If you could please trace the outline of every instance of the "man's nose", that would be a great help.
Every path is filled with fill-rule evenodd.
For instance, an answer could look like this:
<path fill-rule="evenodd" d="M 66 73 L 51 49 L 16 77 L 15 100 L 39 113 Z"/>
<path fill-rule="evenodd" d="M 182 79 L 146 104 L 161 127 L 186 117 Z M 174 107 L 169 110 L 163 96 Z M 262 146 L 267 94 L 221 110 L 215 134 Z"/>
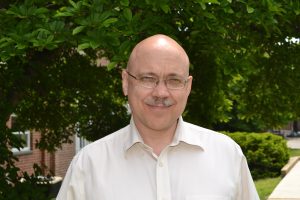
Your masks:
<path fill-rule="evenodd" d="M 168 97 L 169 95 L 169 90 L 166 85 L 165 82 L 166 81 L 159 81 L 155 88 L 153 89 L 153 93 L 151 93 L 155 96 L 163 98 L 164 97 Z"/>

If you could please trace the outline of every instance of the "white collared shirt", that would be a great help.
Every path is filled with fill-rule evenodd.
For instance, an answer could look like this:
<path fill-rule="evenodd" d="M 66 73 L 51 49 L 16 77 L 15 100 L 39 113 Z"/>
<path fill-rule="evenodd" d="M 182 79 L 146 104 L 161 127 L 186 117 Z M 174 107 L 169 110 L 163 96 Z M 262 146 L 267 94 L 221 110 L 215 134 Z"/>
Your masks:
<path fill-rule="evenodd" d="M 226 136 L 185 122 L 180 117 L 177 127 L 173 142 L 163 150 L 159 156 L 155 155 L 150 147 L 144 144 L 136 128 L 132 118 L 130 125 L 87 146 L 78 153 L 72 161 L 65 177 L 57 198 L 59 200 L 259 200 L 253 181 L 248 168 L 246 160 L 240 148 L 233 140 Z"/>

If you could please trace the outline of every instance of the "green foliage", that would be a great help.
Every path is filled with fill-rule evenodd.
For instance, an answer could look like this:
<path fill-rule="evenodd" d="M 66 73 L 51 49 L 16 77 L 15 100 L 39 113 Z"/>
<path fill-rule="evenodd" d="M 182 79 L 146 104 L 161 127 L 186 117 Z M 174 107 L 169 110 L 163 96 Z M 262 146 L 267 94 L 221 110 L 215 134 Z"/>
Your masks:
<path fill-rule="evenodd" d="M 199 14 L 188 19 L 180 18 L 190 34 L 182 40 L 187 48 L 193 65 L 191 72 L 194 76 L 193 90 L 188 107 L 187 117 L 189 121 L 210 127 L 220 122 L 227 123 L 233 118 L 231 111 L 235 105 L 237 109 L 237 117 L 245 122 L 252 121 L 256 124 L 261 124 L 263 129 L 279 126 L 292 119 L 299 118 L 299 100 L 299 86 L 299 57 L 300 47 L 299 43 L 292 43 L 286 39 L 292 37 L 299 38 L 299 27 L 294 26 L 300 18 L 295 10 L 299 10 L 299 2 L 289 1 L 284 3 L 277 1 L 253 1 L 249 2 L 237 1 L 219 1 L 219 5 L 214 4 L 203 6 Z"/>
<path fill-rule="evenodd" d="M 17 199 L 24 200 L 50 200 L 51 198 L 50 194 L 48 193 L 47 188 L 49 186 L 49 182 L 45 179 L 42 184 L 41 180 L 38 177 L 42 175 L 42 170 L 38 165 L 34 164 L 33 169 L 34 167 L 34 172 L 31 176 L 26 172 L 21 172 L 23 173 L 19 176 L 16 175 L 16 168 L 10 168 L 11 172 L 13 171 L 13 173 L 9 173 L 5 176 L 1 177 L 1 181 L 9 181 L 7 185 L 2 182 L 1 187 L 1 192 L 0 199 L 3 200 L 13 200 Z M 13 186 L 14 190 L 12 191 L 11 189 Z M 3 192 L 9 190 L 11 192 Z"/>
<path fill-rule="evenodd" d="M 238 132 L 233 133 L 225 133 L 237 142 L 241 147 L 247 159 L 250 170 L 252 175 L 254 179 L 258 179 L 270 177 L 274 177 L 279 176 L 281 172 L 281 168 L 286 164 L 289 159 L 289 151 L 285 139 L 280 136 L 275 135 L 271 133 L 254 133 Z"/>

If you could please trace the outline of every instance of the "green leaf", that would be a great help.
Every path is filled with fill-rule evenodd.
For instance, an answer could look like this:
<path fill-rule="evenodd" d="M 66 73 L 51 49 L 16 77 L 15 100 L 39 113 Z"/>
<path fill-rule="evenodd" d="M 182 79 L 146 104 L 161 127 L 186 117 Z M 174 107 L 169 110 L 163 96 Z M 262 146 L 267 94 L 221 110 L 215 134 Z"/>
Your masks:
<path fill-rule="evenodd" d="M 17 49 L 24 49 L 28 46 L 22 43 L 19 43 L 16 45 Z"/>
<path fill-rule="evenodd" d="M 269 59 L 270 57 L 269 53 L 268 52 L 264 52 L 263 55 L 263 57 Z"/>
<path fill-rule="evenodd" d="M 116 18 L 108 18 L 110 19 L 106 19 L 103 23 L 103 26 L 106 27 L 108 27 L 113 23 L 117 22 L 119 20 Z"/>
<path fill-rule="evenodd" d="M 109 71 L 115 68 L 117 64 L 117 62 L 110 62 L 107 67 L 107 68 Z"/>
<path fill-rule="evenodd" d="M 0 39 L 0 48 L 2 48 L 11 44 L 12 42 L 13 44 L 13 40 L 11 38 L 7 37 L 4 37 Z"/>
<path fill-rule="evenodd" d="M 112 37 L 109 37 L 110 44 L 113 46 L 115 46 L 119 47 L 120 46 L 120 42 L 118 38 L 119 37 L 114 36 L 110 36 Z"/>
<path fill-rule="evenodd" d="M 9 15 L 12 15 L 19 16 L 20 14 L 12 9 L 8 10 L 5 12 L 5 13 Z"/>
<path fill-rule="evenodd" d="M 102 13 L 101 14 L 101 15 L 99 19 L 99 21 L 103 21 L 109 17 L 113 14 L 111 11 L 106 11 Z"/>
<path fill-rule="evenodd" d="M 83 43 L 79 45 L 78 44 L 77 50 L 78 48 L 78 51 L 91 47 L 90 43 Z"/>
<path fill-rule="evenodd" d="M 217 0 L 198 0 L 198 2 L 200 2 L 212 4 L 216 4 L 220 5 L 220 2 Z"/>
<path fill-rule="evenodd" d="M 209 3 L 215 4 L 219 4 L 221 3 L 217 0 L 208 0 Z"/>
<path fill-rule="evenodd" d="M 49 26 L 51 31 L 54 32 L 58 32 L 63 31 L 64 27 L 65 27 L 65 23 L 62 21 L 54 21 L 52 22 L 51 22 Z"/>
<path fill-rule="evenodd" d="M 224 8 L 225 13 L 233 14 L 235 12 L 229 7 L 225 7 L 227 8 Z"/>
<path fill-rule="evenodd" d="M 54 17 L 64 17 L 73 16 L 74 14 L 70 12 L 65 11 L 67 12 L 59 12 L 58 10 L 57 14 L 54 15 Z"/>
<path fill-rule="evenodd" d="M 132 13 L 130 9 L 131 8 L 126 8 L 123 10 L 123 14 L 125 18 L 129 21 L 133 20 L 132 19 Z"/>
<path fill-rule="evenodd" d="M 212 13 L 208 12 L 204 12 L 204 16 L 210 19 L 216 19 L 216 18 Z"/>
<path fill-rule="evenodd" d="M 34 10 L 34 14 L 38 14 L 36 15 L 47 13 L 48 11 L 48 9 L 43 7 L 44 8 L 39 8 Z"/>
<path fill-rule="evenodd" d="M 164 11 L 164 13 L 168 14 L 166 13 L 170 13 L 170 9 L 169 5 L 165 4 L 160 4 L 160 8 Z"/>
<path fill-rule="evenodd" d="M 91 41 L 90 43 L 90 47 L 93 49 L 95 49 L 99 47 L 99 43 L 95 41 Z"/>
<path fill-rule="evenodd" d="M 206 7 L 205 3 L 201 2 L 200 3 L 201 7 L 204 11 L 206 8 Z"/>
<path fill-rule="evenodd" d="M 120 46 L 119 51 L 120 52 L 123 54 L 126 55 L 130 52 L 129 51 L 131 43 L 131 41 L 129 40 L 124 41 Z"/>
<path fill-rule="evenodd" d="M 49 35 L 46 41 L 48 43 L 52 42 L 54 38 L 54 35 Z"/>
<path fill-rule="evenodd" d="M 86 26 L 80 26 L 76 27 L 74 30 L 73 28 L 72 35 L 75 35 L 81 32 Z"/>
<path fill-rule="evenodd" d="M 247 12 L 250 14 L 254 12 L 254 8 L 253 8 L 248 5 L 247 6 Z"/>
<path fill-rule="evenodd" d="M 120 0 L 120 4 L 123 6 L 124 6 L 128 7 L 129 5 L 129 0 Z"/>
<path fill-rule="evenodd" d="M 77 8 L 77 5 L 74 1 L 70 0 L 69 1 L 69 3 L 75 8 Z"/>

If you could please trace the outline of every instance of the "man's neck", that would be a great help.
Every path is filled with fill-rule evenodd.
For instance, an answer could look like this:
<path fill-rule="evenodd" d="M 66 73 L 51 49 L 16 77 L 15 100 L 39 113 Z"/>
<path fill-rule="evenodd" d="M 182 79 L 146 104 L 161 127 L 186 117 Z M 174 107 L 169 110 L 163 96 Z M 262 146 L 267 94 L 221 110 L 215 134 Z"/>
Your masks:
<path fill-rule="evenodd" d="M 137 127 L 138 130 L 145 144 L 151 147 L 156 155 L 159 156 L 162 150 L 166 147 L 172 143 L 176 129 L 177 125 L 177 123 L 175 123 L 175 124 L 168 128 L 163 130 L 155 130 L 144 127 Z"/>

